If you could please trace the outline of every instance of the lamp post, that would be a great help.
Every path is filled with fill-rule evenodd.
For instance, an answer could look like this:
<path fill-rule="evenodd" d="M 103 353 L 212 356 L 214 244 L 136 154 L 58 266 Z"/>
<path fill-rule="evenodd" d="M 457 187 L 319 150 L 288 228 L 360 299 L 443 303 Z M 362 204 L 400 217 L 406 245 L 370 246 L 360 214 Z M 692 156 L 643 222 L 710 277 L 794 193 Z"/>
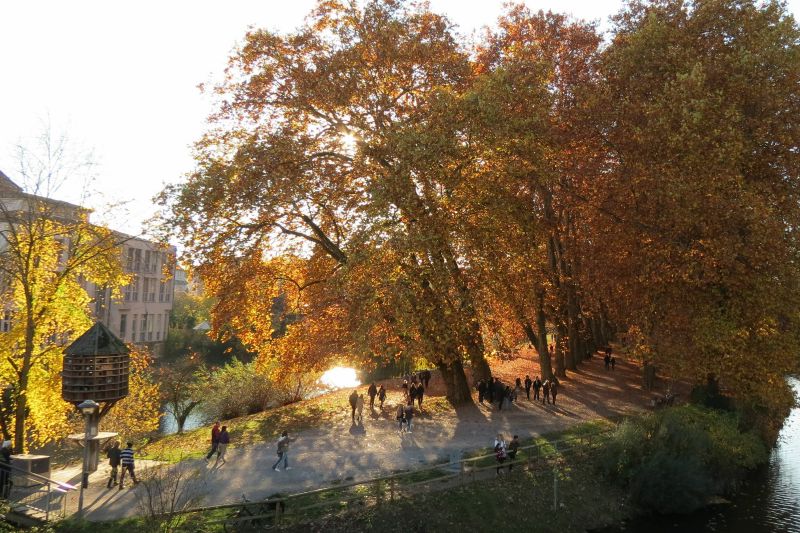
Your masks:
<path fill-rule="evenodd" d="M 98 410 L 99 404 L 92 400 L 85 400 L 77 406 L 85 418 L 85 430 L 84 453 L 82 471 L 82 481 L 79 494 L 78 511 L 77 513 L 80 520 L 83 516 L 84 489 L 88 486 L 88 478 L 89 474 L 88 470 L 89 456 L 89 442 L 92 437 L 92 418 Z"/>

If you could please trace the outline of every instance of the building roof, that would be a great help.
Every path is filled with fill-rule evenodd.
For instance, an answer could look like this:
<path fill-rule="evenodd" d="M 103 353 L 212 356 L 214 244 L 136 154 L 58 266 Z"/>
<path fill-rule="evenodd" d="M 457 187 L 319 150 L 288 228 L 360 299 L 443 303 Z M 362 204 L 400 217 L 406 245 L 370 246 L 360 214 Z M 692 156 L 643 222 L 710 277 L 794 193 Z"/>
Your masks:
<path fill-rule="evenodd" d="M 22 188 L 17 185 L 0 170 L 0 192 L 5 192 L 22 193 Z"/>
<path fill-rule="evenodd" d="M 69 356 L 102 356 L 126 354 L 130 352 L 123 341 L 114 335 L 105 325 L 100 322 L 96 322 L 93 326 L 70 345 L 66 349 L 64 353 Z"/>

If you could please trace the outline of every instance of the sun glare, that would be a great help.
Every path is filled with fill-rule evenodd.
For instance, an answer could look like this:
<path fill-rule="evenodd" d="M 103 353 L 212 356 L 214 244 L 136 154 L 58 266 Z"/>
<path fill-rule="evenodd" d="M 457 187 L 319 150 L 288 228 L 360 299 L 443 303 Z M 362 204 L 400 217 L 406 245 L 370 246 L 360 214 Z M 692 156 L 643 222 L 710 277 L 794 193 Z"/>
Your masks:
<path fill-rule="evenodd" d="M 356 369 L 344 367 L 335 367 L 325 372 L 320 378 L 320 382 L 328 387 L 335 388 L 341 388 L 356 387 L 362 383 L 357 378 Z"/>

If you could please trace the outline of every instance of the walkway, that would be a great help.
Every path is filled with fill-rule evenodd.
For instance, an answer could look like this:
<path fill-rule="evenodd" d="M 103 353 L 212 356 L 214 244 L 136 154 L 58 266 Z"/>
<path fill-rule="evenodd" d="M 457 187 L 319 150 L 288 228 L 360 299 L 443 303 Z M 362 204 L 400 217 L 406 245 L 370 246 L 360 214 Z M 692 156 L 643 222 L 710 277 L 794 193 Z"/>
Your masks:
<path fill-rule="evenodd" d="M 386 407 L 382 413 L 366 411 L 364 424 L 351 425 L 348 412 L 333 424 L 297 434 L 289 458 L 291 470 L 276 472 L 269 469 L 276 458 L 275 443 L 255 445 L 245 448 L 229 448 L 227 463 L 215 468 L 201 460 L 184 461 L 181 466 L 199 472 L 198 483 L 204 495 L 203 504 L 212 505 L 238 502 L 245 493 L 250 500 L 264 499 L 278 492 L 286 494 L 318 488 L 342 481 L 360 480 L 414 468 L 440 459 L 460 457 L 463 452 L 489 446 L 496 433 L 517 434 L 522 439 L 562 429 L 586 420 L 614 417 L 642 409 L 652 396 L 638 387 L 640 373 L 636 367 L 620 360 L 615 371 L 604 371 L 601 359 L 596 358 L 582 366 L 581 372 L 562 382 L 557 407 L 523 400 L 503 411 L 483 406 L 472 406 L 460 410 L 458 414 L 421 415 L 414 418 L 413 434 L 399 434 L 391 407 Z M 91 479 L 85 497 L 87 518 L 96 521 L 116 519 L 140 513 L 135 493 L 143 490 L 141 486 L 123 491 L 105 489 L 106 470 L 102 467 Z M 57 470 L 52 476 L 61 480 L 65 475 L 77 483 L 77 475 Z M 77 510 L 77 492 L 68 500 L 68 513 Z M 394 407 L 398 392 L 386 403 Z"/>

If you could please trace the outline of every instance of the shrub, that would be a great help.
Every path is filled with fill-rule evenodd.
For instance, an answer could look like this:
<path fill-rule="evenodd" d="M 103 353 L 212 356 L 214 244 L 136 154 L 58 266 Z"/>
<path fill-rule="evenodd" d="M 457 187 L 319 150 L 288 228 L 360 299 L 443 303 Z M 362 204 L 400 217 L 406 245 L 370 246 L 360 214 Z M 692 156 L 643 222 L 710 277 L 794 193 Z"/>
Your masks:
<path fill-rule="evenodd" d="M 234 358 L 231 362 L 220 368 L 207 372 L 204 384 L 205 392 L 201 409 L 208 418 L 216 420 L 225 420 L 262 411 L 280 401 L 282 391 L 276 388 L 267 376 L 256 372 L 253 363 L 246 364 Z"/>
<path fill-rule="evenodd" d="M 681 406 L 626 420 L 615 431 L 601 452 L 598 462 L 600 471 L 611 480 L 628 489 L 634 502 L 647 509 L 665 513 L 691 511 L 703 505 L 710 496 L 730 491 L 746 471 L 767 460 L 767 446 L 752 432 L 740 432 L 737 415 L 693 406 Z"/>

